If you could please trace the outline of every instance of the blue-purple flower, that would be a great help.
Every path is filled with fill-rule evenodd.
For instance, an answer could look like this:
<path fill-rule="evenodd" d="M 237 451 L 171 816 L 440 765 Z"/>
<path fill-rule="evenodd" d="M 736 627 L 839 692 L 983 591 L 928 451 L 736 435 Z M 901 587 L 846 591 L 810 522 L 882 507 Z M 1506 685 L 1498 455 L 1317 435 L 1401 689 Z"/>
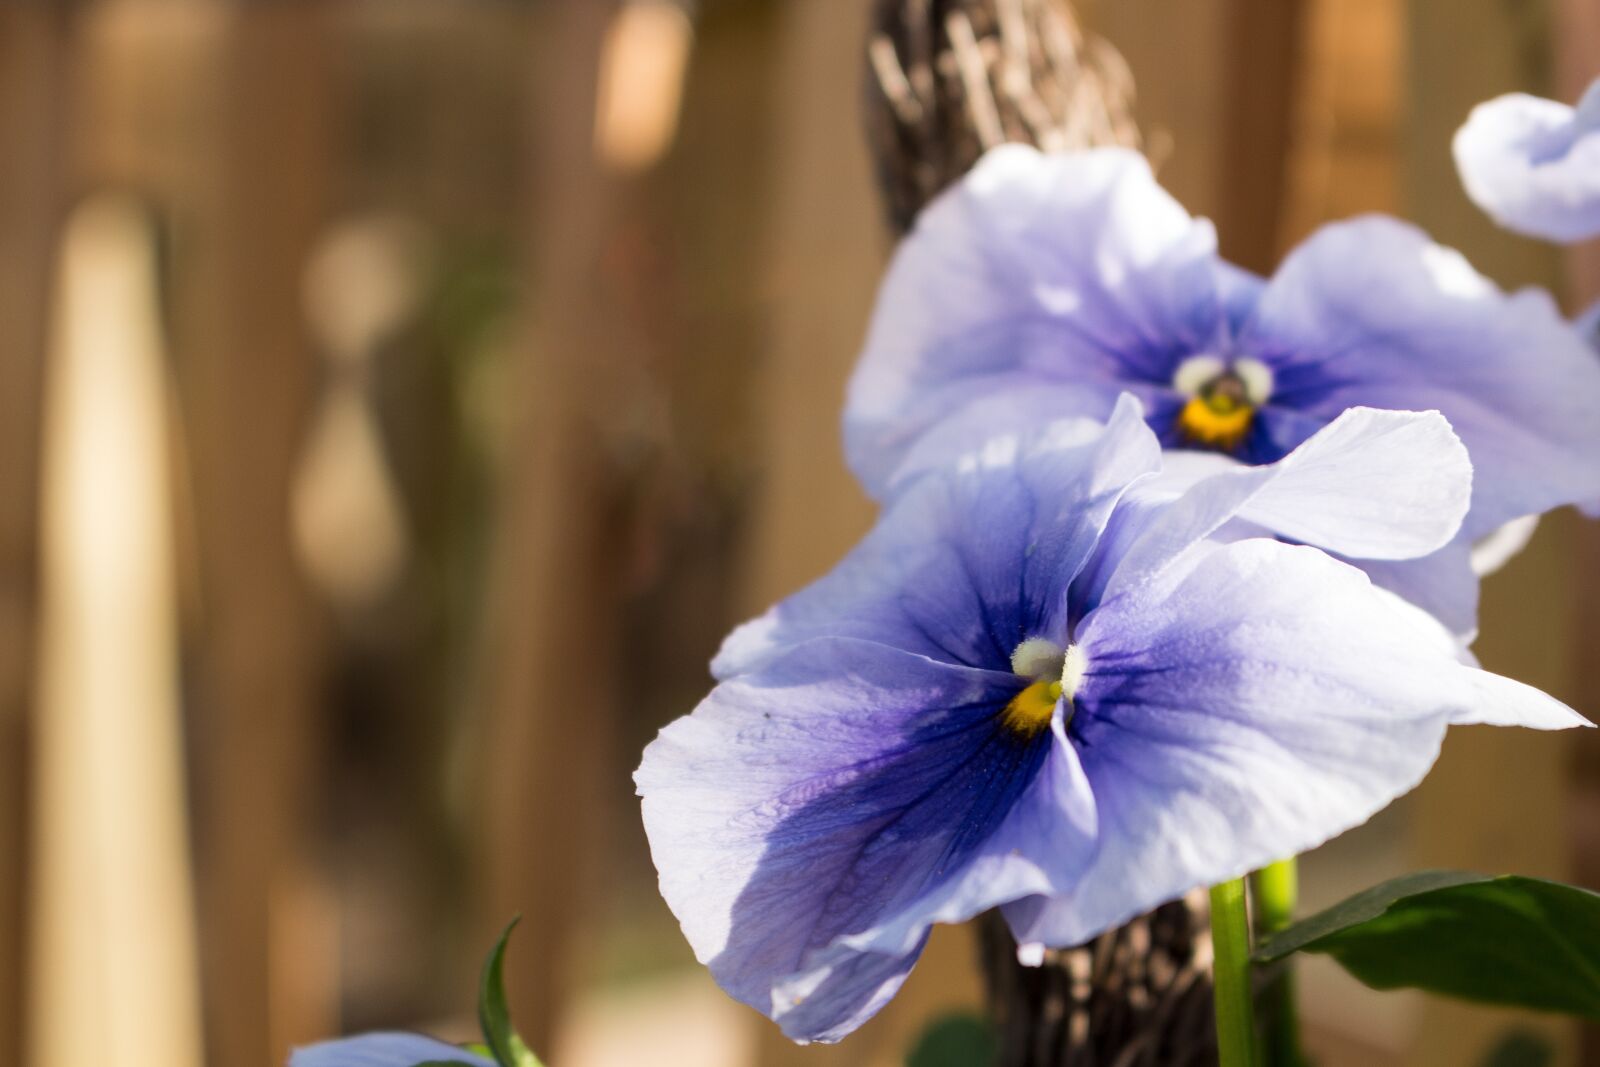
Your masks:
<path fill-rule="evenodd" d="M 712 667 L 721 682 L 693 713 L 666 727 L 635 774 L 662 892 L 698 956 L 731 995 L 771 1016 L 796 1040 L 837 1041 L 882 1007 L 911 971 L 931 927 L 1000 906 L 1023 942 L 1074 944 L 1159 903 L 1311 847 L 1364 820 L 1423 777 L 1449 724 L 1478 722 L 1560 728 L 1582 720 L 1539 692 L 1462 664 L 1454 638 L 1431 617 L 1320 550 L 1252 534 L 1268 528 L 1354 556 L 1395 560 L 1432 552 L 1452 539 L 1472 496 L 1467 453 L 1441 416 L 1359 409 L 1340 416 L 1279 462 L 1163 480 L 1161 445 L 1131 396 L 1102 424 L 1076 419 L 1005 437 L 901 480 L 872 533 L 830 574 L 729 636 Z"/>
<path fill-rule="evenodd" d="M 424 1064 L 459 1064 L 465 1067 L 497 1067 L 493 1060 L 442 1041 L 416 1034 L 393 1032 L 378 1032 L 331 1041 L 295 1050 L 290 1057 L 289 1067 L 419 1067 Z"/>
<path fill-rule="evenodd" d="M 1600 365 L 1542 291 L 1504 295 L 1457 254 L 1397 220 L 1371 216 L 1325 227 L 1292 252 L 1273 278 L 1262 280 L 1219 259 L 1212 225 L 1193 218 L 1156 183 L 1144 158 L 1116 148 L 1048 156 L 1018 145 L 990 152 L 970 175 L 926 210 L 889 271 L 844 416 L 850 464 L 870 493 L 881 500 L 908 473 L 944 462 L 986 437 L 1072 414 L 1105 419 L 1121 392 L 1135 393 L 1164 448 L 1211 452 L 1253 465 L 1278 460 L 1350 407 L 1441 411 L 1467 445 L 1476 471 L 1472 509 L 1446 558 L 1370 569 L 1377 580 L 1434 612 L 1460 634 L 1475 628 L 1476 580 L 1467 564 L 1470 545 L 1510 521 L 1568 503 L 1600 501 Z"/>
<path fill-rule="evenodd" d="M 1561 242 L 1572 242 L 1600 236 L 1600 81 L 1593 83 L 1577 106 L 1515 92 L 1478 105 L 1455 137 L 1454 152 L 1461 178 L 1470 198 L 1502 227 L 1523 234 Z"/>

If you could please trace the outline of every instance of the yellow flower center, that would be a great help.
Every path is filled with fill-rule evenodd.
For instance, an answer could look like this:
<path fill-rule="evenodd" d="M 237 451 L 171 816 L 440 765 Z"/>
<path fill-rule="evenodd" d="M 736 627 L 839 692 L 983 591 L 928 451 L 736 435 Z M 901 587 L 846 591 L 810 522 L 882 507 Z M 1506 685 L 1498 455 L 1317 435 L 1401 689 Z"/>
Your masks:
<path fill-rule="evenodd" d="M 1062 695 L 1063 687 L 1059 681 L 1037 681 L 1016 694 L 1007 705 L 1002 715 L 1003 726 L 1024 739 L 1032 739 L 1049 726 L 1056 704 Z"/>
<path fill-rule="evenodd" d="M 1215 388 L 1193 397 L 1185 404 L 1178 417 L 1178 427 L 1183 436 L 1196 444 L 1225 451 L 1232 451 L 1242 442 L 1252 426 L 1255 409 L 1242 395 L 1237 395 Z"/>
<path fill-rule="evenodd" d="M 1251 429 L 1257 409 L 1268 401 L 1273 392 L 1274 376 L 1270 366 L 1257 359 L 1246 356 L 1228 361 L 1217 355 L 1201 354 L 1184 360 L 1174 373 L 1173 388 L 1188 398 L 1177 419 L 1177 431 L 1189 444 L 1231 452 L 1239 447 Z"/>
<path fill-rule="evenodd" d="M 1088 667 L 1087 658 L 1081 646 L 1071 645 L 1065 649 L 1048 639 L 1032 637 L 1019 644 L 1012 654 L 1012 672 L 1033 681 L 1009 701 L 1002 713 L 1002 724 L 1013 733 L 1024 740 L 1032 739 L 1049 727 L 1056 705 L 1064 696 L 1068 704 L 1067 715 L 1070 720 L 1073 702 Z"/>

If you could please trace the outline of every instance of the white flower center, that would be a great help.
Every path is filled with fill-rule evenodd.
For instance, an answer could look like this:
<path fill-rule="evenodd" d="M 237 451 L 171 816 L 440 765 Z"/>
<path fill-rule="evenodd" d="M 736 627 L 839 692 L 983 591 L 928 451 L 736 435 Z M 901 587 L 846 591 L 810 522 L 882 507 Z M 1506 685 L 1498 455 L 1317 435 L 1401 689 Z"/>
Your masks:
<path fill-rule="evenodd" d="M 1037 681 L 1052 681 L 1059 677 L 1065 653 L 1062 647 L 1054 642 L 1039 636 L 1027 639 L 1017 646 L 1011 657 L 1011 666 L 1014 674 Z"/>
<path fill-rule="evenodd" d="M 1076 694 L 1088 669 L 1088 657 L 1080 645 L 1073 644 L 1064 649 L 1057 643 L 1041 637 L 1031 637 L 1019 644 L 1012 654 L 1011 664 L 1014 674 L 1038 682 L 1059 684 L 1062 693 L 1070 701 Z"/>
<path fill-rule="evenodd" d="M 1064 655 L 1060 679 L 1063 692 L 1069 703 L 1074 699 L 1088 668 L 1088 659 L 1081 645 L 1073 644 L 1068 647 Z"/>
<path fill-rule="evenodd" d="M 1215 354 L 1202 354 L 1186 358 L 1177 369 L 1171 382 L 1174 390 L 1187 397 L 1200 397 L 1206 394 L 1224 379 L 1230 377 L 1237 380 L 1246 398 L 1254 408 L 1266 403 L 1273 393 L 1274 377 L 1272 370 L 1260 360 L 1247 356 L 1234 359 L 1230 362 Z"/>

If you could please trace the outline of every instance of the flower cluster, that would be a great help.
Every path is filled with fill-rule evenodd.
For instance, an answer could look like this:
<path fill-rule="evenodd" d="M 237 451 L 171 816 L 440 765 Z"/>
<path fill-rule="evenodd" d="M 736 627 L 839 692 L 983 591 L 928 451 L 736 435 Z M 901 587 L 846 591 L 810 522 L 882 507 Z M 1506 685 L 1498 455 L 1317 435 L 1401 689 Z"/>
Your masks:
<path fill-rule="evenodd" d="M 1324 228 L 1264 281 L 1218 259 L 1213 231 L 1160 190 L 1142 157 L 1116 149 L 1052 155 L 1006 146 L 928 209 L 892 265 L 844 412 L 850 464 L 883 509 L 875 529 L 827 576 L 732 633 L 713 663 L 717 688 L 648 747 L 636 777 L 662 892 L 699 957 L 729 993 L 774 1018 L 794 1040 L 838 1041 L 890 999 L 915 963 L 931 927 L 999 907 L 1021 944 L 1070 946 L 1197 886 L 1228 880 L 1356 826 L 1423 778 L 1449 725 L 1477 723 L 1559 729 L 1584 720 L 1544 694 L 1476 668 L 1462 645 L 1476 624 L 1473 546 L 1508 524 L 1562 504 L 1600 502 L 1600 364 L 1543 293 L 1502 294 L 1456 254 L 1392 219 L 1368 218 Z"/>
<path fill-rule="evenodd" d="M 1504 294 L 1457 254 L 1396 220 L 1371 216 L 1322 228 L 1265 280 L 1219 259 L 1214 232 L 1160 189 L 1142 156 L 1114 148 L 1049 156 L 1012 145 L 996 150 L 925 212 L 889 271 L 843 417 L 849 463 L 883 511 L 874 529 L 831 573 L 730 634 L 712 665 L 716 689 L 648 747 L 635 777 L 662 892 L 695 951 L 725 989 L 802 1041 L 838 1041 L 888 1002 L 915 964 L 932 927 L 998 908 L 1030 960 L 1041 946 L 1071 946 L 1193 888 L 1235 878 L 1357 826 L 1424 777 L 1450 725 L 1581 726 L 1583 718 L 1545 694 L 1478 668 L 1466 648 L 1476 630 L 1478 578 L 1521 547 L 1544 510 L 1600 504 L 1600 305 L 1569 324 L 1546 293 Z M 1600 82 L 1575 109 L 1518 95 L 1480 106 L 1455 141 L 1462 178 L 1475 200 L 1506 227 L 1563 241 L 1600 235 Z M 538 1067 L 509 1024 L 500 972 L 504 935 L 486 967 L 480 1011 L 486 1045 L 466 1050 L 415 1035 L 375 1034 L 296 1051 L 291 1067 Z"/>

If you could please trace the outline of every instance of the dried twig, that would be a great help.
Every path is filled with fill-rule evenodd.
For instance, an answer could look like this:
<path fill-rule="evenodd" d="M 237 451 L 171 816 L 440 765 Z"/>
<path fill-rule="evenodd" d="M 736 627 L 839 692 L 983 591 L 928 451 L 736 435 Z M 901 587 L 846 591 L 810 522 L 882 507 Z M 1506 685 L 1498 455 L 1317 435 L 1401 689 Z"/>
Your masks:
<path fill-rule="evenodd" d="M 1124 61 L 1106 42 L 1085 36 L 1065 5 L 1054 0 L 878 0 L 868 47 L 867 119 L 891 221 L 903 232 L 924 204 L 973 165 L 984 150 L 1004 141 L 1031 143 L 1048 150 L 1099 145 L 1139 146 L 1140 136 L 1132 117 L 1133 85 Z"/>

